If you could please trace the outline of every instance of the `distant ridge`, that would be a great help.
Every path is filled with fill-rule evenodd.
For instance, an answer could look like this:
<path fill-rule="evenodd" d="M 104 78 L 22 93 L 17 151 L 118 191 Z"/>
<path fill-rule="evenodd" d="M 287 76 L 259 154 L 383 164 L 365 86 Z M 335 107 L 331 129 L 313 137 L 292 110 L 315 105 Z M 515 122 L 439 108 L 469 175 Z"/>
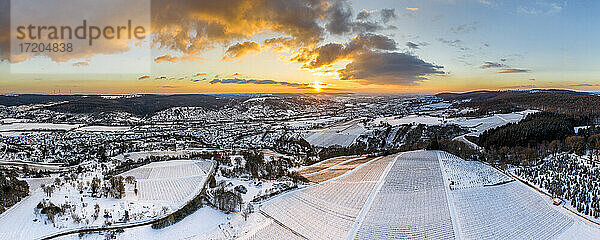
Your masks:
<path fill-rule="evenodd" d="M 505 113 L 529 109 L 535 109 L 554 112 L 578 115 L 594 121 L 600 117 L 600 97 L 593 93 L 568 90 L 552 89 L 533 89 L 535 90 L 489 91 L 478 91 L 463 93 L 442 93 L 435 95 L 445 100 L 456 101 L 469 100 L 471 101 L 460 103 L 460 107 L 464 107 L 476 109 L 475 111 L 468 113 L 468 115 L 478 116 L 496 113 Z"/>
<path fill-rule="evenodd" d="M 455 93 L 449 92 L 436 94 L 437 97 L 447 100 L 455 100 L 472 99 L 473 101 L 477 101 L 484 100 L 496 97 L 502 95 L 512 93 L 547 93 L 564 94 L 584 96 L 596 95 L 599 93 L 586 92 L 582 92 L 570 90 L 558 89 L 534 89 L 530 90 L 497 90 L 499 91 L 483 90 L 475 91 L 460 93 Z"/>

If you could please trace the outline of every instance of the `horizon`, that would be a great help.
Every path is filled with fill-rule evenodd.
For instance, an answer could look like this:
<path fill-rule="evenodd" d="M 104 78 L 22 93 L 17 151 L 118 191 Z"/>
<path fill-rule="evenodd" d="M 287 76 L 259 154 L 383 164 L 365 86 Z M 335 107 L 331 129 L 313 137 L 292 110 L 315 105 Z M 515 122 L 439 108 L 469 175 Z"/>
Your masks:
<path fill-rule="evenodd" d="M 405 92 L 397 93 L 373 92 L 369 93 L 359 92 L 327 92 L 323 91 L 317 92 L 243 92 L 235 92 L 225 93 L 221 92 L 191 93 L 181 92 L 183 93 L 162 93 L 158 92 L 154 93 L 148 92 L 144 92 L 120 93 L 116 92 L 112 93 L 108 92 L 31 92 L 0 92 L 0 95 L 66 95 L 64 96 L 73 95 L 79 95 L 83 96 L 90 95 L 106 96 L 111 95 L 294 95 L 298 94 L 315 95 L 342 95 L 346 94 L 351 95 L 432 95 L 448 93 L 454 94 L 458 94 L 480 92 L 517 92 L 540 91 L 570 91 L 580 93 L 585 93 L 596 94 L 600 93 L 600 89 L 596 90 L 582 90 L 563 88 L 533 88 L 529 89 L 481 89 L 466 91 L 451 91 L 429 92 Z"/>

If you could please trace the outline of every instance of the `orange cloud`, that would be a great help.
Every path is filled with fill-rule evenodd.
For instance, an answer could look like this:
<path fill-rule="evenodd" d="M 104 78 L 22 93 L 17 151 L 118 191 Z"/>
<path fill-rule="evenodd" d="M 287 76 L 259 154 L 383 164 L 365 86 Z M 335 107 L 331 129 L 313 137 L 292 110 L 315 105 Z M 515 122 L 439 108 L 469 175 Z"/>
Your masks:
<path fill-rule="evenodd" d="M 225 55 L 222 60 L 227 60 L 232 59 L 239 58 L 252 52 L 259 52 L 261 49 L 260 44 L 250 41 L 246 41 L 244 42 L 235 44 L 229 47 L 226 52 Z"/>
<path fill-rule="evenodd" d="M 76 63 L 75 63 L 72 65 L 78 67 L 83 66 L 87 66 L 90 64 L 87 62 L 78 62 Z"/>
<path fill-rule="evenodd" d="M 513 68 L 509 69 L 503 69 L 500 71 L 496 73 L 500 73 L 503 74 L 506 73 L 523 73 L 530 72 L 530 70 L 522 69 L 518 69 Z"/>
<path fill-rule="evenodd" d="M 157 63 L 166 62 L 170 62 L 172 63 L 180 61 L 190 61 L 203 60 L 200 57 L 192 55 L 187 55 L 180 57 L 171 56 L 170 54 L 165 54 L 167 55 L 160 56 L 154 59 L 155 62 Z"/>

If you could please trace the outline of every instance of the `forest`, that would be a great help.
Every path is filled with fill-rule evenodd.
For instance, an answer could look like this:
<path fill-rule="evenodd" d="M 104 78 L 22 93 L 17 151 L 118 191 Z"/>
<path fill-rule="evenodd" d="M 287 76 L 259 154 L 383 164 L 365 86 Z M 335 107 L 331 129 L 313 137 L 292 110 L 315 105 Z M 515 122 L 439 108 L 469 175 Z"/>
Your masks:
<path fill-rule="evenodd" d="M 0 173 L 0 213 L 4 212 L 7 209 L 18 202 L 23 198 L 29 195 L 29 186 L 26 181 L 18 180 L 16 174 L 12 171 L 3 171 L 3 169 Z"/>

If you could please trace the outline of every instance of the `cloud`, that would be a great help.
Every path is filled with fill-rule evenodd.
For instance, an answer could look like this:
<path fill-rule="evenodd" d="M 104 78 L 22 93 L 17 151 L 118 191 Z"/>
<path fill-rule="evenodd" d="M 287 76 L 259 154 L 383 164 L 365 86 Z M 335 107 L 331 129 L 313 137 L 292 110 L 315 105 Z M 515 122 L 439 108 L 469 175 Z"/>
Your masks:
<path fill-rule="evenodd" d="M 352 15 L 352 9 L 346 1 L 335 1 L 333 5 L 328 12 L 328 21 L 325 26 L 330 33 L 339 35 L 342 34 L 347 33 L 351 31 L 354 23 L 351 19 Z"/>
<path fill-rule="evenodd" d="M 144 76 L 142 76 L 137 79 L 139 80 L 143 80 L 148 79 L 151 77 L 147 75 Z"/>
<path fill-rule="evenodd" d="M 160 56 L 154 59 L 154 60 L 156 63 L 167 62 L 177 62 L 179 58 L 171 56 L 170 54 L 165 54 L 167 55 Z"/>
<path fill-rule="evenodd" d="M 509 68 L 507 69 L 503 69 L 500 71 L 496 73 L 500 73 L 503 74 L 506 73 L 526 73 L 531 71 L 529 70 L 523 69 Z"/>
<path fill-rule="evenodd" d="M 90 64 L 87 62 L 77 62 L 71 65 L 78 67 L 84 66 L 88 66 Z"/>
<path fill-rule="evenodd" d="M 192 55 L 185 55 L 181 57 L 179 57 L 171 56 L 170 54 L 166 54 L 164 55 L 156 58 L 153 60 L 157 63 L 166 62 L 170 62 L 172 63 L 180 61 L 192 61 L 201 60 L 202 58 Z"/>
<path fill-rule="evenodd" d="M 346 23 L 352 26 L 356 32 L 365 32 L 366 30 L 379 29 L 385 28 L 379 24 L 375 22 L 368 22 L 368 21 L 376 11 L 369 11 L 363 9 L 357 14 L 356 18 L 357 22 L 351 23 Z M 386 24 L 391 21 L 397 18 L 397 16 L 394 9 L 384 9 L 378 10 L 380 17 L 381 22 Z M 369 25 L 371 27 L 365 27 Z"/>
<path fill-rule="evenodd" d="M 369 84 L 384 84 L 407 85 L 413 85 L 420 81 L 428 79 L 427 76 L 434 74 L 446 74 L 440 70 L 444 67 L 425 62 L 415 56 L 406 53 L 390 52 L 366 52 L 356 57 L 353 62 L 348 64 L 345 68 L 338 71 L 340 79 L 345 80 L 357 80 L 362 83 Z"/>
<path fill-rule="evenodd" d="M 408 10 L 414 12 L 419 11 L 419 8 L 413 7 L 407 7 L 409 8 L 405 8 Z"/>
<path fill-rule="evenodd" d="M 474 23 L 466 24 L 462 24 L 455 27 L 451 27 L 450 30 L 452 33 L 457 34 L 467 34 L 476 31 L 478 23 L 476 22 L 472 22 Z"/>
<path fill-rule="evenodd" d="M 252 52 L 259 52 L 261 48 L 260 44 L 257 43 L 252 41 L 246 41 L 242 43 L 238 43 L 233 45 L 228 48 L 223 59 L 224 60 L 239 58 Z"/>
<path fill-rule="evenodd" d="M 461 47 L 462 45 L 462 41 L 457 39 L 455 40 L 449 40 L 442 38 L 438 38 L 437 40 L 448 45 L 452 47 Z"/>
<path fill-rule="evenodd" d="M 258 34 L 269 33 L 287 35 L 296 40 L 297 44 L 304 46 L 311 46 L 321 41 L 326 30 L 321 23 L 339 10 L 343 4 L 333 4 L 328 0 L 261 0 L 257 1 L 251 0 L 225 1 L 203 0 L 180 0 L 176 1 L 164 0 L 154 0 L 152 6 L 153 10 L 152 27 L 156 35 L 155 42 L 162 47 L 180 51 L 185 53 L 198 50 L 203 51 L 218 45 L 228 44 L 233 41 L 247 39 Z"/>
<path fill-rule="evenodd" d="M 414 43 L 409 41 L 410 42 L 405 43 L 407 44 L 405 45 L 411 49 L 420 49 L 419 44 Z"/>
<path fill-rule="evenodd" d="M 368 51 L 375 49 L 378 50 L 397 50 L 397 43 L 392 39 L 382 35 L 366 33 L 358 35 L 347 44 L 331 43 L 312 49 L 302 49 L 290 60 L 296 62 L 305 63 L 301 68 L 308 69 L 315 69 L 331 65 L 343 59 L 352 60 L 358 53 Z"/>
<path fill-rule="evenodd" d="M 209 75 L 206 73 L 197 73 L 192 77 L 197 77 Z"/>
<path fill-rule="evenodd" d="M 476 0 L 480 3 L 488 6 L 496 6 L 497 4 L 497 3 L 491 0 Z"/>
<path fill-rule="evenodd" d="M 224 1 L 204 0 L 152 0 L 151 9 L 151 22 L 152 42 L 153 46 L 167 51 L 173 56 L 192 56 L 211 49 L 250 39 L 259 35 L 266 35 L 271 38 L 268 47 L 280 51 L 305 47 L 311 48 L 323 43 L 324 38 L 330 35 L 342 35 L 350 33 L 371 33 L 396 27 L 384 25 L 396 17 L 393 9 L 384 9 L 377 11 L 380 15 L 378 19 L 359 21 L 355 20 L 350 1 L 346 0 L 228 0 Z M 102 52 L 106 54 L 127 51 L 132 47 L 124 42 L 115 46 L 104 48 L 112 50 Z M 5 49 L 6 41 L 2 41 L 2 36 L 10 36 L 8 32 L 10 24 L 4 25 L 0 23 L 0 48 Z M 184 59 L 189 60 L 193 57 L 178 57 L 168 58 L 162 57 L 157 59 L 161 62 L 174 62 Z M 244 55 L 229 51 L 228 58 Z M 92 52 L 77 57 L 86 58 L 98 53 Z M 8 53 L 0 49 L 0 57 Z M 8 19 L 9 14 L 0 14 L 4 18 Z M 0 0 L 1 4 L 9 0 Z"/>
<path fill-rule="evenodd" d="M 508 86 L 500 87 L 500 89 L 528 89 L 534 87 L 531 85 L 515 85 L 513 86 Z"/>
<path fill-rule="evenodd" d="M 572 84 L 570 85 L 567 86 L 574 87 L 600 87 L 600 84 Z"/>
<path fill-rule="evenodd" d="M 226 84 L 246 84 L 269 85 L 278 85 L 296 88 L 301 89 L 307 89 L 311 88 L 309 84 L 299 83 L 294 83 L 282 81 L 269 80 L 249 79 L 235 78 L 225 79 L 221 79 L 215 78 L 208 83 L 213 84 L 218 84 L 216 83 Z"/>
<path fill-rule="evenodd" d="M 369 11 L 363 10 L 357 14 L 356 21 L 352 18 L 353 14 L 350 4 L 347 0 L 335 0 L 332 6 L 328 11 L 327 21 L 324 28 L 330 33 L 336 35 L 341 35 L 349 33 L 371 33 L 387 29 L 395 29 L 395 26 L 385 26 L 376 21 L 368 21 L 373 14 Z M 381 22 L 386 23 L 396 18 L 395 9 L 380 9 Z"/>
<path fill-rule="evenodd" d="M 51 29 L 44 32 L 33 42 L 54 43 L 68 43 L 72 45 L 72 50 L 66 54 L 62 52 L 47 51 L 42 54 L 38 53 L 14 51 L 12 55 L 10 47 L 11 29 L 11 21 L 15 26 L 19 25 L 40 27 L 59 26 L 63 25 L 75 28 L 82 23 L 82 15 L 87 21 L 88 27 L 90 27 L 90 21 L 102 26 L 121 26 L 129 20 L 149 30 L 149 22 L 144 17 L 144 13 L 148 8 L 140 5 L 139 1 L 130 1 L 106 0 L 100 9 L 84 8 L 90 1 L 75 1 L 68 6 L 57 4 L 48 4 L 44 3 L 36 8 L 29 6 L 35 0 L 25 1 L 12 1 L 19 4 L 12 5 L 13 14 L 11 19 L 11 0 L 0 0 L 0 61 L 7 60 L 14 63 L 25 61 L 34 57 L 41 56 L 55 62 L 66 62 L 72 60 L 78 63 L 95 55 L 102 54 L 111 55 L 126 52 L 132 49 L 133 41 L 143 42 L 136 39 L 131 41 L 128 37 L 114 38 L 109 40 L 102 38 L 95 39 L 91 46 L 88 39 L 70 39 L 66 34 L 64 39 L 49 39 Z M 119 2 L 119 7 L 109 7 Z M 70 14 L 63 14 L 70 11 L 78 13 Z M 111 14 L 104 13 L 110 8 Z M 50 18 L 57 15 L 61 17 Z"/>
<path fill-rule="evenodd" d="M 194 83 L 202 81 L 206 81 L 207 79 L 208 78 L 203 78 L 201 79 L 192 79 L 191 82 L 195 82 Z"/>
<path fill-rule="evenodd" d="M 383 23 L 387 23 L 392 20 L 397 18 L 397 16 L 395 12 L 395 9 L 382 9 L 380 15 L 381 13 L 381 18 Z"/>
<path fill-rule="evenodd" d="M 518 13 L 533 15 L 538 15 L 542 14 L 549 15 L 556 14 L 562 12 L 563 8 L 567 5 L 566 1 L 565 1 L 561 3 L 557 2 L 541 1 L 536 1 L 534 5 L 526 7 L 527 6 L 520 6 L 516 9 Z"/>
<path fill-rule="evenodd" d="M 493 62 L 489 61 L 487 61 L 479 68 L 483 69 L 494 68 L 501 68 L 506 67 L 508 66 L 502 63 Z"/>
<path fill-rule="evenodd" d="M 287 36 L 283 36 L 285 37 L 280 37 L 272 38 L 264 40 L 263 45 L 263 49 L 272 48 L 278 52 L 290 51 L 294 48 L 300 45 L 297 39 Z"/>

